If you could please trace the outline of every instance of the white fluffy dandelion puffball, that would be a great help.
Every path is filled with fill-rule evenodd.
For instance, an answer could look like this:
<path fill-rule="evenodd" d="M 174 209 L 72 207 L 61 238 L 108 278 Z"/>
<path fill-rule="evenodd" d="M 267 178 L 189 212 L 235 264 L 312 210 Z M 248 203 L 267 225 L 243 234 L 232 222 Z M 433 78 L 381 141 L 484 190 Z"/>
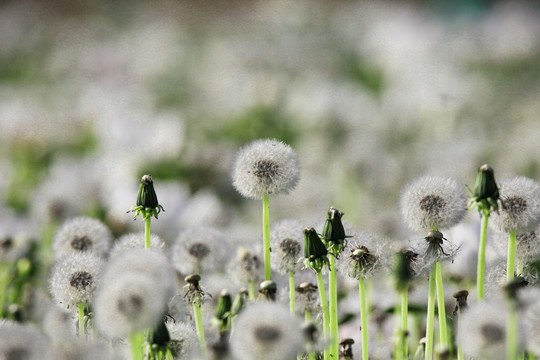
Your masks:
<path fill-rule="evenodd" d="M 272 139 L 261 139 L 248 144 L 243 147 L 237 152 L 234 163 L 232 177 L 234 186 L 240 194 L 247 198 L 260 199 L 265 195 L 281 193 L 287 193 L 293 189 L 299 181 L 300 175 L 300 167 L 297 155 L 293 149 L 285 143 Z"/>

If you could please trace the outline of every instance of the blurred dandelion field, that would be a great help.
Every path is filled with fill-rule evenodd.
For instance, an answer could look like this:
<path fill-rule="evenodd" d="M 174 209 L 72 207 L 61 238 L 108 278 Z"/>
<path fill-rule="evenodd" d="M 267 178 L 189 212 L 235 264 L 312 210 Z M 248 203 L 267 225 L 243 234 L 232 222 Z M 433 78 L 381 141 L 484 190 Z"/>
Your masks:
<path fill-rule="evenodd" d="M 469 1 L 224 1 L 88 2 L 0 1 L 0 224 L 0 359 L 295 359 L 377 359 L 536 359 L 540 354 L 540 304 L 538 300 L 540 261 L 540 140 L 540 6 L 537 2 Z M 150 233 L 145 215 L 125 212 L 150 200 L 138 199 L 139 189 L 151 183 L 164 210 L 151 219 Z M 500 195 L 491 188 L 489 200 L 478 195 L 477 171 L 483 163 L 492 166 Z M 246 167 L 239 170 L 243 152 L 260 139 L 276 139 L 260 145 L 260 153 L 245 155 Z M 343 234 L 336 241 L 327 226 L 334 218 L 343 220 Z M 480 294 L 477 263 L 485 263 L 485 274 Z M 479 261 L 481 238 L 487 231 L 485 258 Z M 260 213 L 269 202 L 269 223 Z M 254 177 L 247 181 L 234 171 L 244 171 Z M 419 195 L 424 197 L 419 208 L 410 208 Z M 405 280 L 401 261 L 411 265 Z M 320 301 L 320 288 L 326 288 L 327 301 Z M 423 212 L 441 211 L 434 219 Z M 328 301 L 328 323 L 322 318 Z"/>

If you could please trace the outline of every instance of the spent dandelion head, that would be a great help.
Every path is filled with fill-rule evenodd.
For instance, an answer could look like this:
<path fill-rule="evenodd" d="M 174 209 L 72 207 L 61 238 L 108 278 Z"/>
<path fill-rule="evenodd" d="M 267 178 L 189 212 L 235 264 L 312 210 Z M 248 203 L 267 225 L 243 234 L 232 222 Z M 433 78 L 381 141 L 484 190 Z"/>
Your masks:
<path fill-rule="evenodd" d="M 507 233 L 515 232 L 520 233 L 534 230 L 540 221 L 540 184 L 526 177 L 516 177 L 511 179 L 500 181 L 500 195 L 502 206 L 498 213 L 494 213 L 493 223 L 501 230 Z"/>
<path fill-rule="evenodd" d="M 304 239 L 303 236 L 303 226 L 299 221 L 293 220 L 281 220 L 271 226 L 270 240 L 272 252 L 271 253 L 271 263 L 273 268 L 281 274 L 287 274 L 300 270 L 301 265 L 297 262 L 303 252 Z"/>
<path fill-rule="evenodd" d="M 187 283 L 184 287 L 185 290 L 184 295 L 184 299 L 191 305 L 195 303 L 201 304 L 211 296 L 211 295 L 202 288 L 200 284 L 201 276 L 198 274 L 188 274 L 183 280 Z"/>
<path fill-rule="evenodd" d="M 300 321 L 295 317 L 290 315 L 288 309 L 280 304 L 265 302 L 258 302 L 250 305 L 240 314 L 235 322 L 235 330 L 231 337 L 231 350 L 236 359 L 241 360 L 250 360 L 254 359 L 269 360 L 279 360 L 293 358 L 302 351 L 303 343 L 303 339 Z"/>
<path fill-rule="evenodd" d="M 53 236 L 53 242 L 52 247 L 56 258 L 58 259 L 64 256 L 75 252 L 92 253 L 98 256 L 105 257 L 108 253 L 111 246 L 112 239 L 112 235 L 108 228 L 99 220 L 88 217 L 77 217 L 66 221 L 60 226 Z"/>
<path fill-rule="evenodd" d="M 472 191 L 469 190 L 471 194 L 469 201 L 468 208 L 472 208 L 476 206 L 479 212 L 489 211 L 493 210 L 498 212 L 500 202 L 499 191 L 495 178 L 493 168 L 487 164 L 480 166 L 478 170 L 474 188 Z"/>
<path fill-rule="evenodd" d="M 376 270 L 381 268 L 384 264 L 385 256 L 383 253 L 384 243 L 374 234 L 367 232 L 357 232 L 348 242 L 341 255 L 337 263 L 338 269 L 346 274 L 350 277 L 357 280 L 371 276 Z"/>
<path fill-rule="evenodd" d="M 259 290 L 260 298 L 273 302 L 276 301 L 277 287 L 277 286 L 276 282 L 270 280 L 266 280 L 262 282 L 261 282 Z"/>
<path fill-rule="evenodd" d="M 95 255 L 88 253 L 72 253 L 57 262 L 53 269 L 49 282 L 49 287 L 55 302 L 68 308 L 75 307 L 80 303 L 88 304 L 91 300 L 95 290 L 99 284 L 104 263 L 103 259 Z"/>
<path fill-rule="evenodd" d="M 430 230 L 424 239 L 416 242 L 413 246 L 413 251 L 419 254 L 418 260 L 421 269 L 429 271 L 434 263 L 441 260 L 452 260 L 459 250 L 459 247 L 448 241 L 440 231 Z"/>
<path fill-rule="evenodd" d="M 409 284 L 417 274 L 418 254 L 413 251 L 409 249 L 404 248 L 399 251 L 396 255 L 396 259 L 394 267 L 394 274 L 396 286 L 397 290 L 400 291 L 408 288 Z"/>
<path fill-rule="evenodd" d="M 128 212 L 135 212 L 134 220 L 142 213 L 143 219 L 147 219 L 153 216 L 157 219 L 160 212 L 165 210 L 158 202 L 157 196 L 153 185 L 153 181 L 152 176 L 148 174 L 141 177 L 140 185 L 137 197 L 136 205 L 131 208 Z"/>
<path fill-rule="evenodd" d="M 466 211 L 467 201 L 460 188 L 454 180 L 448 178 L 433 176 L 424 176 L 417 179 L 405 187 L 401 195 L 400 202 L 400 209 L 405 221 L 411 229 L 415 231 L 430 230 L 441 230 L 446 229 L 458 224 L 464 218 Z"/>
<path fill-rule="evenodd" d="M 293 189 L 299 181 L 300 173 L 300 167 L 298 157 L 292 148 L 284 143 L 273 139 L 261 139 L 248 144 L 241 148 L 237 153 L 234 161 L 232 177 L 234 186 L 239 193 L 245 197 L 249 198 L 260 199 L 265 195 L 282 193 L 287 193 Z"/>
<path fill-rule="evenodd" d="M 241 246 L 237 248 L 236 255 L 234 256 L 229 264 L 229 270 L 232 278 L 242 284 L 255 283 L 260 281 L 263 265 L 258 252 L 250 250 Z"/>
<path fill-rule="evenodd" d="M 295 297 L 296 295 L 297 304 L 296 308 L 302 315 L 306 310 L 311 312 L 316 310 L 317 301 L 319 300 L 318 289 L 317 285 L 308 282 L 304 282 L 296 287 Z"/>

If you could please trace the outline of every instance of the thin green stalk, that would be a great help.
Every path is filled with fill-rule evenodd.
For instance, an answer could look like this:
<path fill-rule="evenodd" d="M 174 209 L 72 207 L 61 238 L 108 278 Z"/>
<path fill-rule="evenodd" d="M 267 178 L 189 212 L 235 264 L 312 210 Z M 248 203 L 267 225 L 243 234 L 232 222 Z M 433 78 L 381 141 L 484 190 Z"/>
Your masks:
<path fill-rule="evenodd" d="M 362 276 L 359 280 L 360 309 L 361 315 L 361 324 L 362 346 L 362 360 L 368 360 L 368 317 L 366 297 L 365 280 Z"/>
<path fill-rule="evenodd" d="M 329 312 L 327 299 L 322 276 L 320 270 L 317 274 L 318 286 L 321 304 L 323 311 L 323 333 L 326 338 L 330 337 L 329 318 L 330 317 Z M 324 360 L 330 360 L 330 351 L 331 346 L 329 345 L 324 352 Z"/>
<path fill-rule="evenodd" d="M 425 360 L 432 360 L 433 356 L 433 343 L 434 321 L 435 299 L 436 286 L 435 279 L 435 265 L 429 275 L 429 286 L 428 303 L 426 325 L 426 341 L 425 356 Z"/>
<path fill-rule="evenodd" d="M 289 281 L 290 301 L 290 313 L 293 314 L 294 314 L 295 310 L 295 287 L 294 272 L 290 271 L 292 272 L 289 272 Z"/>
<path fill-rule="evenodd" d="M 509 238 L 508 246 L 507 267 L 507 281 L 509 282 L 513 280 L 514 278 L 515 261 L 516 241 L 516 233 L 515 231 L 510 233 Z"/>
<path fill-rule="evenodd" d="M 457 354 L 457 360 L 463 360 L 465 359 L 462 349 L 461 351 L 461 347 L 458 347 Z"/>
<path fill-rule="evenodd" d="M 82 341 L 86 339 L 85 328 L 85 304 L 81 302 L 81 303 L 78 304 L 78 325 L 79 337 Z"/>
<path fill-rule="evenodd" d="M 408 329 L 408 287 L 401 290 L 401 316 L 400 321 L 401 319 L 400 326 L 400 343 L 402 347 L 401 352 L 403 354 L 403 358 L 406 359 L 408 358 L 408 335 L 407 337 Z"/>
<path fill-rule="evenodd" d="M 438 307 L 439 330 L 440 334 L 440 341 L 442 345 L 446 348 L 448 348 L 448 344 L 447 325 L 446 316 L 444 295 L 442 274 L 440 261 L 435 262 L 436 280 L 436 287 Z"/>
<path fill-rule="evenodd" d="M 518 356 L 518 342 L 517 335 L 518 331 L 517 326 L 517 316 L 515 308 L 511 304 L 511 307 L 508 312 L 507 317 L 507 335 L 506 342 L 507 340 L 506 347 L 506 360 L 516 360 Z"/>
<path fill-rule="evenodd" d="M 143 352 L 144 340 L 145 342 L 144 334 L 141 332 L 136 332 L 131 335 L 130 339 L 131 345 L 132 359 L 135 360 L 143 360 L 144 355 Z"/>
<path fill-rule="evenodd" d="M 486 247 L 487 231 L 488 221 L 490 213 L 489 209 L 482 211 L 481 229 L 480 236 L 480 240 L 478 252 L 477 273 L 477 296 L 479 301 L 482 301 L 484 298 L 484 288 L 485 266 L 485 251 Z"/>
<path fill-rule="evenodd" d="M 530 352 L 528 352 L 528 360 L 535 360 L 537 359 L 534 353 Z"/>
<path fill-rule="evenodd" d="M 166 360 L 173 360 L 174 358 L 170 349 L 168 347 L 165 352 L 165 354 Z"/>
<path fill-rule="evenodd" d="M 254 301 L 256 300 L 255 291 L 255 285 L 254 281 L 250 281 L 249 284 L 248 292 L 249 300 Z"/>
<path fill-rule="evenodd" d="M 8 290 L 10 279 L 10 265 L 8 262 L 0 263 L 0 319 L 6 317 L 4 312 L 5 308 L 6 297 Z"/>
<path fill-rule="evenodd" d="M 305 322 L 308 323 L 311 321 L 311 311 L 308 309 L 306 309 L 305 312 Z"/>
<path fill-rule="evenodd" d="M 150 233 L 151 217 L 149 213 L 145 219 L 145 248 L 150 248 Z"/>
<path fill-rule="evenodd" d="M 337 275 L 335 269 L 335 257 L 330 255 L 329 280 L 329 300 L 330 322 L 330 327 L 332 346 L 332 355 L 335 360 L 339 357 L 339 347 L 338 340 L 339 342 L 338 327 L 338 319 L 337 296 Z"/>
<path fill-rule="evenodd" d="M 207 348 L 205 338 L 204 330 L 203 326 L 202 317 L 201 305 L 199 301 L 195 301 L 192 305 L 194 313 L 196 328 L 198 335 L 200 343 L 201 351 L 204 358 L 206 357 L 207 353 Z"/>
<path fill-rule="evenodd" d="M 265 280 L 271 280 L 271 274 L 270 251 L 270 231 L 269 208 L 269 197 L 266 193 L 263 197 L 263 238 L 264 258 L 265 276 Z"/>

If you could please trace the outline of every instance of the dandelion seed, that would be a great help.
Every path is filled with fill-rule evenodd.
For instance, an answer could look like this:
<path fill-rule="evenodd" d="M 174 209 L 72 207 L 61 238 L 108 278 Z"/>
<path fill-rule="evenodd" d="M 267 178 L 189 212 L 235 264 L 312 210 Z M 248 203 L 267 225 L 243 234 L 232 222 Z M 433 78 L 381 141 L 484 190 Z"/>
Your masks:
<path fill-rule="evenodd" d="M 92 253 L 98 256 L 105 257 L 110 249 L 112 239 L 112 235 L 108 228 L 100 221 L 89 217 L 78 217 L 66 221 L 60 227 L 54 235 L 52 247 L 57 259 L 74 252 L 83 252 Z"/>
<path fill-rule="evenodd" d="M 400 209 L 405 221 L 411 229 L 416 231 L 427 230 L 441 230 L 449 228 L 459 223 L 464 218 L 468 201 L 455 181 L 447 178 L 432 176 L 424 176 L 417 179 L 405 187 L 401 195 L 400 202 Z"/>
<path fill-rule="evenodd" d="M 104 263 L 103 259 L 90 253 L 73 253 L 68 255 L 58 262 L 53 269 L 49 282 L 50 290 L 55 302 L 69 308 L 75 306 L 81 303 L 87 304 L 91 301 L 93 294 L 99 283 Z"/>
<path fill-rule="evenodd" d="M 263 195 L 277 194 L 282 192 L 287 193 L 293 189 L 299 181 L 300 173 L 300 167 L 297 155 L 290 146 L 276 140 L 264 139 L 255 141 L 241 148 L 236 155 L 233 168 L 233 185 L 242 196 L 249 198 L 262 199 Z"/>
<path fill-rule="evenodd" d="M 295 358 L 298 353 L 302 351 L 303 343 L 303 339 L 300 321 L 296 318 L 290 315 L 288 309 L 278 304 L 265 302 L 260 303 L 255 303 L 247 307 L 238 317 L 235 323 L 235 330 L 232 335 L 231 340 L 231 349 L 234 356 L 239 360 L 250 360 L 254 359 L 267 360 L 278 360 Z"/>
<path fill-rule="evenodd" d="M 535 230 L 540 221 L 540 184 L 526 177 L 514 177 L 516 178 L 500 181 L 500 197 L 502 205 L 498 213 L 493 213 L 493 224 L 508 234 L 514 232 L 519 233 L 529 232 Z"/>

